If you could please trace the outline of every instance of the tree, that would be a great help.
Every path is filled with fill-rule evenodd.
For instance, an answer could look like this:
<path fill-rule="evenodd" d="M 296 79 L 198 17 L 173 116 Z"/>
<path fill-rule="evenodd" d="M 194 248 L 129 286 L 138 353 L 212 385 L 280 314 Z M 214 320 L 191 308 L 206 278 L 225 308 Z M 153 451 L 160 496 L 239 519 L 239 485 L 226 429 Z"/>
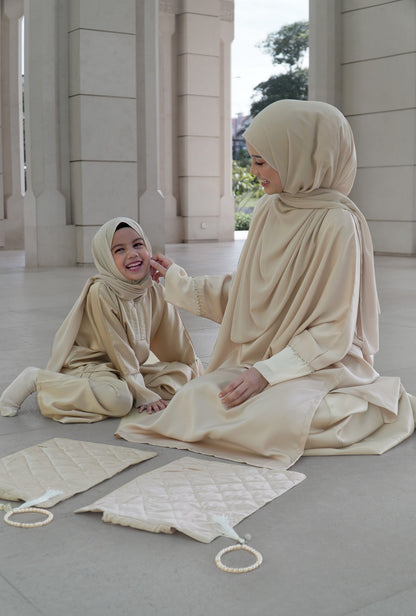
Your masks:
<path fill-rule="evenodd" d="M 248 168 L 241 165 L 237 162 L 233 160 L 232 165 L 232 187 L 236 208 L 242 207 L 251 197 L 258 199 L 262 195 L 263 189 L 256 179 L 250 172 Z"/>
<path fill-rule="evenodd" d="M 308 22 L 304 21 L 300 21 L 284 26 L 277 32 L 269 34 L 263 42 L 259 46 L 272 55 L 272 60 L 273 64 L 286 64 L 292 69 L 293 67 L 300 69 L 300 64 L 308 47 Z"/>
<path fill-rule="evenodd" d="M 263 195 L 263 190 L 257 179 L 250 173 L 249 168 L 250 162 L 247 167 L 242 165 L 233 159 L 232 168 L 232 185 L 235 204 L 235 230 L 248 230 L 251 221 L 254 204 L 253 203 Z"/>
<path fill-rule="evenodd" d="M 286 66 L 286 72 L 270 77 L 267 81 L 259 83 L 254 90 L 253 101 L 250 111 L 252 116 L 256 115 L 260 110 L 275 101 L 289 98 L 293 99 L 306 100 L 308 95 L 308 70 L 300 65 L 308 48 L 308 22 L 302 21 L 283 26 L 278 32 L 270 33 L 263 42 L 259 44 L 260 48 L 271 55 L 273 64 Z"/>

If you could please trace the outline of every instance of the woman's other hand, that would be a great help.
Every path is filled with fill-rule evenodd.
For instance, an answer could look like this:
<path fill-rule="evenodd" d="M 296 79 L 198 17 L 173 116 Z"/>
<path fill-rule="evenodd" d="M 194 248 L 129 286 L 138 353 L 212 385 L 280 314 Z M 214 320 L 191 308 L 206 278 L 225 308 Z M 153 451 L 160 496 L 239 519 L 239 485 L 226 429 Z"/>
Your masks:
<path fill-rule="evenodd" d="M 268 382 L 256 368 L 250 367 L 230 382 L 219 394 L 220 399 L 226 408 L 231 408 L 243 403 L 250 398 L 264 390 L 267 386 Z"/>
<path fill-rule="evenodd" d="M 154 281 L 159 282 L 160 278 L 166 276 L 166 272 L 173 263 L 173 261 L 164 255 L 159 253 L 154 255 L 153 255 L 150 261 L 150 270 L 151 276 Z"/>

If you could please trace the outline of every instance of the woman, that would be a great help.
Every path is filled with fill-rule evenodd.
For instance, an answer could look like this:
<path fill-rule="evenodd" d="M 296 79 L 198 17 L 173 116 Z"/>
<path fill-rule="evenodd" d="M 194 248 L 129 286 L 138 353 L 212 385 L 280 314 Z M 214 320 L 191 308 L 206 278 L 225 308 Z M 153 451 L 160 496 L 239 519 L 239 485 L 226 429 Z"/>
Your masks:
<path fill-rule="evenodd" d="M 348 197 L 356 172 L 355 146 L 349 124 L 339 111 L 326 103 L 283 100 L 270 105 L 256 116 L 244 135 L 252 161 L 252 172 L 260 179 L 266 194 L 258 203 L 235 276 L 219 278 L 205 277 L 190 279 L 183 270 L 161 255 L 151 264 L 166 278 L 166 298 L 173 303 L 222 324 L 206 374 L 185 386 L 161 413 L 148 417 L 129 415 L 121 424 L 117 434 L 129 440 L 180 447 L 265 466 L 288 468 L 303 454 L 381 453 L 408 437 L 414 430 L 413 412 L 416 400 L 403 391 L 399 378 L 381 378 L 373 368 L 373 356 L 378 348 L 378 308 L 371 237 L 363 215 Z"/>

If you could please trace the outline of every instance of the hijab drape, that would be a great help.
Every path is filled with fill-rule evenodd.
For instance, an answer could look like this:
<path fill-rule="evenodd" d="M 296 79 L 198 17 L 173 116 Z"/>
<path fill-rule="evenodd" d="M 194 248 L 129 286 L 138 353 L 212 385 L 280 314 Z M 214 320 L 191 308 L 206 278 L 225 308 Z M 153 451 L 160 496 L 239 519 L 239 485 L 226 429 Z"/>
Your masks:
<path fill-rule="evenodd" d="M 176 292 L 183 288 L 196 312 L 209 317 L 209 310 L 203 313 L 201 308 L 217 304 L 214 314 L 223 314 L 217 342 L 205 374 L 180 390 L 162 413 L 125 419 L 116 434 L 129 440 L 176 447 L 253 464 L 288 468 L 308 449 L 317 454 L 382 453 L 411 434 L 414 429 L 412 401 L 401 389 L 399 379 L 379 377 L 373 366 L 372 356 L 378 346 L 378 309 L 371 240 L 364 217 L 348 197 L 356 171 L 355 149 L 350 127 L 340 112 L 325 103 L 286 100 L 275 103 L 259 113 L 245 133 L 246 141 L 280 174 L 283 190 L 281 194 L 265 195 L 256 206 L 249 233 L 228 296 L 209 276 L 190 279 L 177 271 Z M 225 409 L 218 394 L 227 385 L 239 377 L 245 368 L 269 359 L 268 365 L 273 378 L 268 387 L 236 407 Z M 175 273 L 166 281 L 175 295 Z M 228 300 L 223 310 L 225 295 Z"/>
<path fill-rule="evenodd" d="M 338 242 L 336 249 L 339 254 L 331 255 L 331 243 L 335 238 L 325 238 L 325 246 L 317 237 L 328 211 L 333 209 L 344 210 L 352 215 L 359 244 L 360 287 L 356 320 L 356 333 L 366 357 L 373 355 L 378 349 L 378 304 L 374 272 L 372 240 L 364 216 L 347 195 L 351 190 L 356 171 L 356 153 L 351 129 L 343 114 L 329 104 L 318 102 L 283 100 L 270 105 L 258 114 L 244 134 L 246 140 L 281 177 L 283 193 L 264 197 L 257 206 L 235 276 L 221 330 L 208 370 L 213 370 L 226 361 L 230 341 L 236 345 L 243 345 L 242 359 L 258 361 L 282 350 L 292 338 L 315 323 L 314 303 L 307 300 L 309 296 L 321 297 L 321 308 L 325 303 L 325 292 L 333 302 L 333 292 L 323 286 L 320 269 L 328 258 L 343 258 Z"/>
<path fill-rule="evenodd" d="M 143 295 L 147 289 L 153 285 L 149 274 L 139 282 L 127 280 L 119 271 L 115 264 L 111 249 L 113 236 L 119 224 L 124 223 L 136 231 L 140 237 L 144 240 L 146 247 L 151 255 L 151 245 L 139 224 L 130 218 L 118 217 L 106 222 L 95 235 L 92 241 L 92 253 L 95 265 L 99 274 L 88 279 L 74 305 L 55 335 L 51 356 L 47 366 L 49 370 L 60 371 L 74 343 L 79 330 L 89 289 L 94 282 L 100 280 L 113 290 L 121 299 L 130 300 L 136 299 Z"/>

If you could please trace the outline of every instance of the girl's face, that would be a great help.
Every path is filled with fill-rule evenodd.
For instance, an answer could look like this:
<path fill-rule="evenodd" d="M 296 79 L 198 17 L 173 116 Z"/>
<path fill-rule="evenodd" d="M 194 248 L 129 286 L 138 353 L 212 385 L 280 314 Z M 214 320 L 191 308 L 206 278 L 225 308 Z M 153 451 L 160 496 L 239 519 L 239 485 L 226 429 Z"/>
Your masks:
<path fill-rule="evenodd" d="M 247 142 L 247 148 L 252 160 L 252 164 L 250 169 L 250 173 L 258 178 L 264 190 L 268 194 L 282 193 L 283 191 L 281 179 L 279 173 L 267 163 L 255 149 Z"/>
<path fill-rule="evenodd" d="M 144 279 L 150 269 L 150 254 L 145 245 L 144 241 L 135 230 L 130 227 L 124 227 L 115 231 L 112 242 L 111 251 L 115 263 L 117 268 L 124 277 L 129 280 L 138 282 Z"/>

